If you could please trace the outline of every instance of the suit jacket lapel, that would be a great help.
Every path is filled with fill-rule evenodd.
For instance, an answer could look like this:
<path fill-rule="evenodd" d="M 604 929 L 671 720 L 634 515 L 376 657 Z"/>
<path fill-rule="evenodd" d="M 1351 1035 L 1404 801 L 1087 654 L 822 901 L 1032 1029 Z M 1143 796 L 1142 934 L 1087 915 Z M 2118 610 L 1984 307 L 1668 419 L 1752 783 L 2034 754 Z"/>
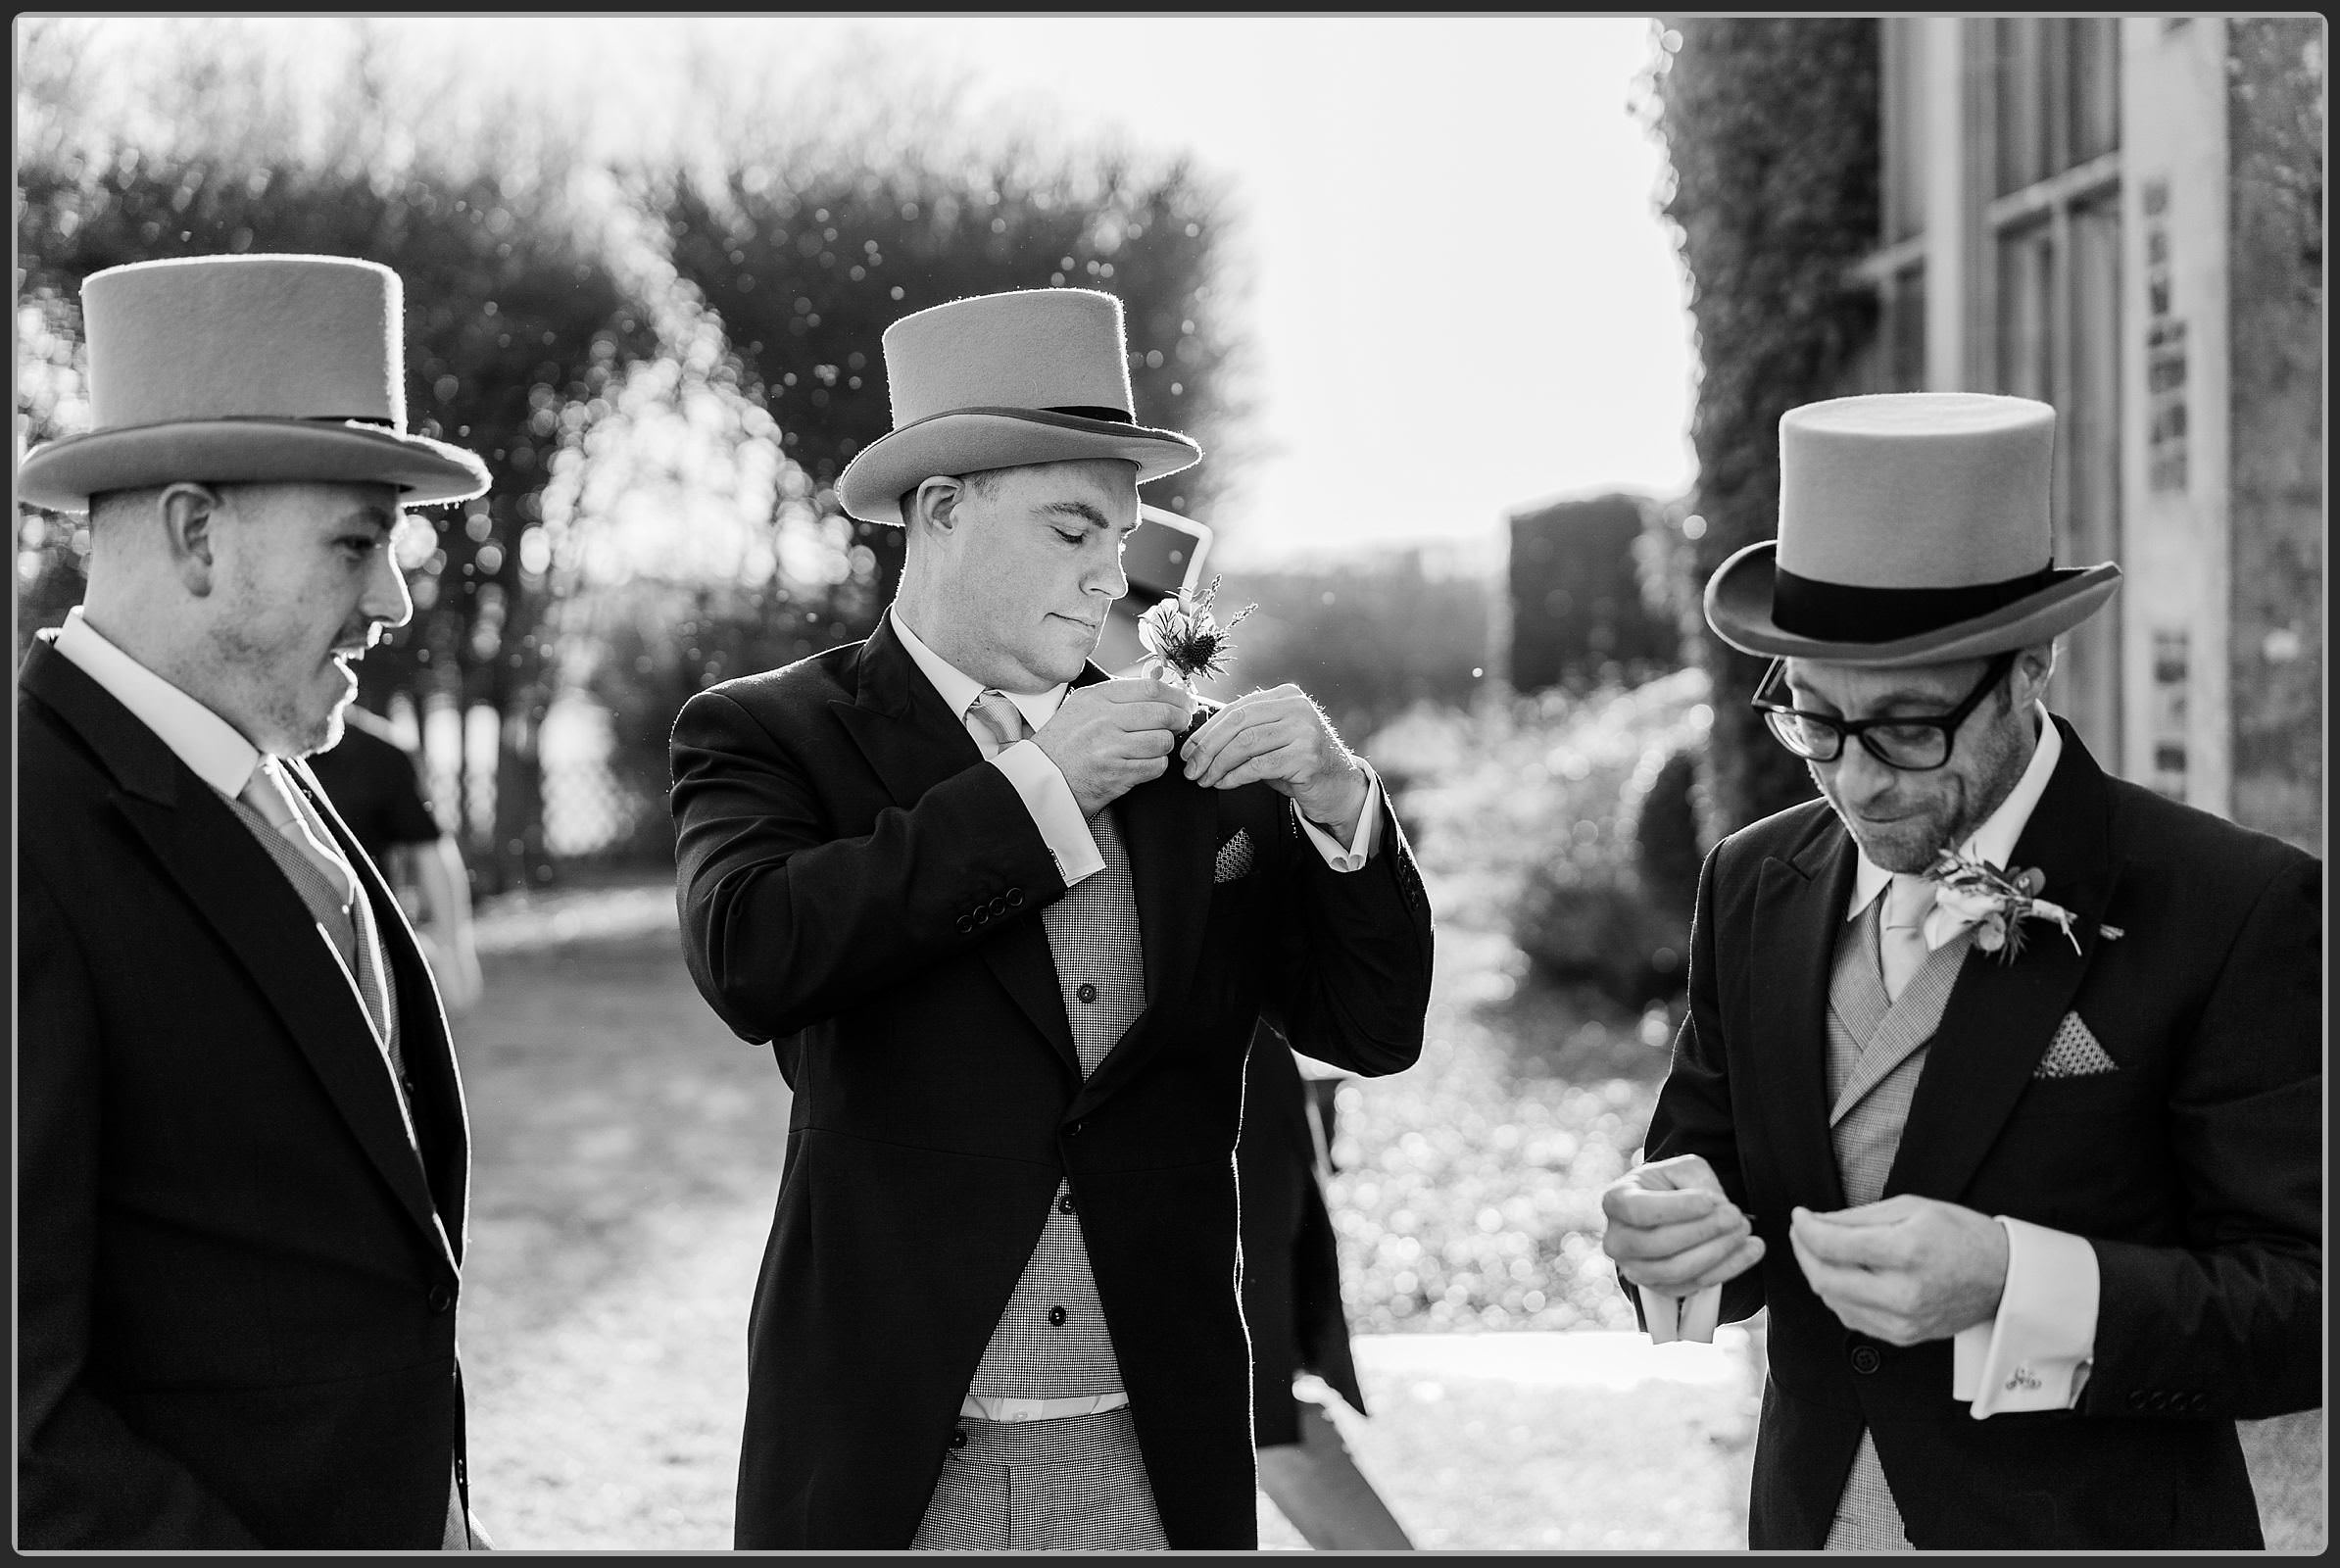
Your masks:
<path fill-rule="evenodd" d="M 1850 838 L 1831 813 L 1792 858 L 1767 859 L 1759 871 L 1755 928 L 1751 945 L 1754 1053 L 1763 1121 L 1789 1192 L 1808 1196 L 1806 1205 L 1826 1211 L 1843 1206 L 1843 1190 L 1829 1135 L 1828 1080 L 1828 993 L 1834 949 L 1853 883 L 1856 857 Z"/>
<path fill-rule="evenodd" d="M 1147 1006 L 1146 1012 L 1092 1073 L 1072 1113 L 1080 1114 L 1125 1081 L 1173 1032 L 1199 955 L 1210 907 L 1217 815 L 1215 793 L 1187 781 L 1174 758 L 1164 774 L 1126 793 L 1115 808 L 1129 860 L 1139 917 Z"/>
<path fill-rule="evenodd" d="M 402 1055 L 416 1086 L 416 1099 L 429 1090 L 442 1102 L 435 1116 L 424 1103 L 414 1106 L 419 1138 L 429 1159 L 431 1187 L 442 1199 L 435 1211 L 440 1239 L 452 1262 L 460 1266 L 463 1249 L 469 1166 L 467 1107 L 437 985 L 394 892 L 356 840 L 306 763 L 295 762 L 287 770 L 328 825 L 369 902 L 395 986 Z"/>
<path fill-rule="evenodd" d="M 284 1022 L 362 1149 L 425 1234 L 440 1234 L 434 1203 L 361 1004 L 298 893 L 225 804 L 183 765 L 160 739 L 90 677 L 43 642 L 29 654 L 20 680 L 85 741 L 118 783 L 110 800 L 244 968 Z"/>
<path fill-rule="evenodd" d="M 883 616 L 859 655 L 856 698 L 831 705 L 897 805 L 909 809 L 934 786 L 983 761 L 982 752 L 891 629 L 891 616 Z M 979 954 L 1016 1004 L 1078 1079 L 1079 1062 L 1045 927 L 1036 910 L 1010 921 L 976 946 Z M 1083 679 L 1102 677 L 1093 669 Z"/>
<path fill-rule="evenodd" d="M 2037 867 L 2046 879 L 2040 896 L 2072 911 L 2077 954 L 2062 932 L 2040 921 L 2026 924 L 2023 952 L 2013 962 L 1971 950 L 1923 1068 L 1884 1196 L 1907 1192 L 1953 1201 L 1963 1192 L 2026 1084 L 2072 1003 L 2100 940 L 2100 920 L 2119 875 L 2109 830 L 2109 801 L 2103 775 L 2069 725 L 2057 718 L 2065 751 L 2011 858 L 2014 867 Z"/>

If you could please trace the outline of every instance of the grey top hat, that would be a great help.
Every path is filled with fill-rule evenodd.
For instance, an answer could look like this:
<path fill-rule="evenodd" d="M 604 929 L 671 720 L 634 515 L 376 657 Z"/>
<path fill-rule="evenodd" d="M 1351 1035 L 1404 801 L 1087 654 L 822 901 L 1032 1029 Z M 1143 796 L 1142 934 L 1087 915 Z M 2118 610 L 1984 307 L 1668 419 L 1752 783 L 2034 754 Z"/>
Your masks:
<path fill-rule="evenodd" d="M 1716 569 L 1704 593 L 1707 622 L 1726 643 L 1751 654 L 1885 667 L 1950 662 L 2045 642 L 2094 613 L 2119 586 L 2120 566 L 2110 562 L 2084 568 L 2055 567 L 2049 506 L 2055 410 L 2036 400 L 1973 393 L 1905 393 L 1837 398 L 1790 409 L 1780 419 L 1780 496 L 1778 537 L 1742 548 Z"/>
<path fill-rule="evenodd" d="M 401 282 L 395 272 L 375 263 L 340 257 L 262 254 L 143 262 L 93 272 L 81 285 L 93 428 L 44 445 L 25 457 L 17 474 L 20 500 L 60 512 L 84 512 L 92 495 L 184 479 L 215 482 L 312 480 L 378 481 L 398 485 L 407 504 L 423 505 L 473 497 L 488 488 L 488 470 L 473 453 L 406 432 Z"/>
<path fill-rule="evenodd" d="M 1137 464 L 1141 482 L 1183 469 L 1200 459 L 1200 448 L 1185 434 L 1136 424 L 1121 303 L 1115 296 L 1092 290 L 1052 288 L 1000 293 L 957 300 L 904 317 L 888 327 L 882 338 L 894 429 L 855 456 L 838 479 L 838 496 L 848 514 L 868 521 L 901 524 L 900 497 L 927 478 L 1033 464 L 1118 458 Z"/>

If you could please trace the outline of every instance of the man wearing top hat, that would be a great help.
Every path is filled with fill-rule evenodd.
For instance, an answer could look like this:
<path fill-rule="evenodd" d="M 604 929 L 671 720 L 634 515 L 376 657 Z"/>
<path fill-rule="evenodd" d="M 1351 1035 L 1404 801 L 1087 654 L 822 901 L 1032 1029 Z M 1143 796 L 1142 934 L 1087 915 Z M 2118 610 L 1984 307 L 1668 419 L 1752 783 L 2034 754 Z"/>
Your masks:
<path fill-rule="evenodd" d="M 1196 461 L 1191 440 L 1134 422 L 1119 301 L 1088 290 L 1045 289 L 964 299 L 903 318 L 883 337 L 895 429 L 856 456 L 838 482 L 848 512 L 907 530 L 901 591 L 868 641 L 702 692 L 680 713 L 671 743 L 685 958 L 704 996 L 743 1039 L 770 1043 L 794 1093 L 782 1189 L 754 1308 L 735 1541 L 757 1548 L 1248 1548 L 1256 1544 L 1249 1375 L 1238 1291 L 1236 1148 L 1245 1052 L 1264 1013 L 1304 1050 L 1365 1075 L 1400 1070 L 1418 1056 L 1430 980 L 1431 915 L 1403 835 L 1373 778 L 1296 687 L 1253 693 L 1218 709 L 1183 741 L 1194 700 L 1155 680 L 1113 680 L 1089 661 L 1111 603 L 1127 590 L 1119 551 L 1139 517 L 1138 485 Z"/>
<path fill-rule="evenodd" d="M 90 518 L 86 596 L 59 631 L 39 634 L 19 677 L 18 1126 L 18 1544 L 42 1549 L 460 1548 L 471 1544 L 456 1334 L 469 1158 L 463 1096 L 435 986 L 395 901 L 299 759 L 333 742 L 356 680 L 347 665 L 413 608 L 389 545 L 403 507 L 475 496 L 488 480 L 474 456 L 405 432 L 400 280 L 373 263 L 327 257 L 250 256 L 145 263 L 93 273 L 82 286 L 94 429 L 32 451 L 17 474 L 21 499 Z"/>
<path fill-rule="evenodd" d="M 1779 538 L 1738 552 L 1709 581 L 1705 613 L 1726 642 L 1779 661 L 1755 697 L 1778 740 L 1806 760 L 1824 796 L 1726 838 L 1702 869 L 1690 959 L 1690 1005 L 1638 1166 L 1605 1193 L 1606 1248 L 1661 1341 L 1769 1308 L 1769 1363 L 1752 1483 L 1749 1539 L 1755 1548 L 2250 1548 L 2264 1544 L 2234 1422 L 2311 1408 L 2320 1401 L 2320 862 L 2298 850 L 2105 774 L 2069 724 L 2041 706 L 2059 636 L 2104 605 L 2120 569 L 2053 565 L 2048 497 L 2054 411 L 2030 400 L 1965 394 L 1906 394 L 1823 401 L 1783 416 Z"/>

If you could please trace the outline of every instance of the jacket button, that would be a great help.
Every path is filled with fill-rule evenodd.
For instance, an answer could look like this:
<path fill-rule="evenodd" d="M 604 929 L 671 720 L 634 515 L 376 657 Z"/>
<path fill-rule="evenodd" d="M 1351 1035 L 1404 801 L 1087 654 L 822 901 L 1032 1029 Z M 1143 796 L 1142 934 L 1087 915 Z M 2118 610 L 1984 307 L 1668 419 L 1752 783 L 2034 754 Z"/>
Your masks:
<path fill-rule="evenodd" d="M 2209 1396 L 2205 1393 L 2195 1393 L 2190 1401 L 2190 1408 L 2198 1412 L 2205 1411 L 2209 1408 L 2210 1402 Z"/>
<path fill-rule="evenodd" d="M 1083 983 L 1077 988 L 1076 995 L 1078 1000 L 1084 1004 L 1092 1004 L 1096 1002 L 1097 995 L 1097 989 L 1093 983 Z"/>
<path fill-rule="evenodd" d="M 1020 907 L 1024 902 L 1024 896 L 1021 889 L 1018 887 L 1009 889 L 1005 896 L 1006 902 L 1010 907 Z"/>
<path fill-rule="evenodd" d="M 972 917 L 963 913 L 955 922 L 956 929 L 963 934 L 971 931 L 973 926 Z"/>
<path fill-rule="evenodd" d="M 1078 1136 L 1081 1132 L 1085 1123 L 1077 1121 L 1070 1124 L 1066 1129 L 1066 1137 Z"/>
<path fill-rule="evenodd" d="M 1857 1347 L 1852 1350 L 1850 1360 L 1852 1368 L 1857 1374 L 1868 1375 L 1876 1373 L 1881 1365 L 1881 1357 L 1877 1349 L 1872 1347 L 1864 1345 Z"/>
<path fill-rule="evenodd" d="M 2144 1410 L 2146 1403 L 2146 1395 L 2144 1391 L 2138 1390 L 2133 1390 L 2128 1394 L 2127 1402 L 2132 1410 Z"/>
<path fill-rule="evenodd" d="M 962 1429 L 956 1429 L 950 1440 L 950 1446 L 953 1449 L 959 1449 L 964 1447 L 968 1441 L 967 1433 Z"/>
<path fill-rule="evenodd" d="M 988 906 L 990 912 L 995 916 L 1003 914 L 1008 906 L 1003 895 L 994 899 Z"/>
<path fill-rule="evenodd" d="M 1074 1200 L 1068 1193 L 1059 1197 L 1057 1206 L 1059 1212 L 1068 1215 L 1072 1214 L 1075 1209 Z"/>
<path fill-rule="evenodd" d="M 2150 1394 L 2147 1403 L 2147 1408 L 2152 1411 L 2161 1411 L 2169 1408 L 2169 1396 L 2168 1391 L 2154 1391 Z"/>
<path fill-rule="evenodd" d="M 1048 1315 L 1049 1323 L 1053 1326 L 1061 1326 L 1066 1322 L 1067 1314 L 1063 1306 L 1052 1306 Z"/>
<path fill-rule="evenodd" d="M 429 1307 L 434 1314 L 443 1314 L 450 1310 L 454 1303 L 454 1295 L 444 1284 L 432 1286 L 427 1298 Z"/>

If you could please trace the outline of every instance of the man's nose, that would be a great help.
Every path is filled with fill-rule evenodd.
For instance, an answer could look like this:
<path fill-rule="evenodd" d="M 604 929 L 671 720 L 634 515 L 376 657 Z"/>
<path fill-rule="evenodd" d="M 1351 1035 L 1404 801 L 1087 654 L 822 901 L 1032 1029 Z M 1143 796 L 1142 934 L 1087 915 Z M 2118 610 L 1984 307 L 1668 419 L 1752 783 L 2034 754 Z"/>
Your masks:
<path fill-rule="evenodd" d="M 1092 566 L 1084 586 L 1089 591 L 1098 593 L 1110 600 L 1118 600 L 1129 592 L 1129 584 L 1123 565 L 1119 549 L 1108 544 L 1104 550 L 1102 560 Z"/>
<path fill-rule="evenodd" d="M 1858 805 L 1870 802 L 1895 789 L 1899 779 L 1899 772 L 1876 758 L 1856 739 L 1848 739 L 1837 761 L 1832 764 L 1838 795 Z"/>
<path fill-rule="evenodd" d="M 413 614 L 413 600 L 403 572 L 398 564 L 395 552 L 386 541 L 373 555 L 373 562 L 359 608 L 366 619 L 394 628 L 406 623 Z"/>

